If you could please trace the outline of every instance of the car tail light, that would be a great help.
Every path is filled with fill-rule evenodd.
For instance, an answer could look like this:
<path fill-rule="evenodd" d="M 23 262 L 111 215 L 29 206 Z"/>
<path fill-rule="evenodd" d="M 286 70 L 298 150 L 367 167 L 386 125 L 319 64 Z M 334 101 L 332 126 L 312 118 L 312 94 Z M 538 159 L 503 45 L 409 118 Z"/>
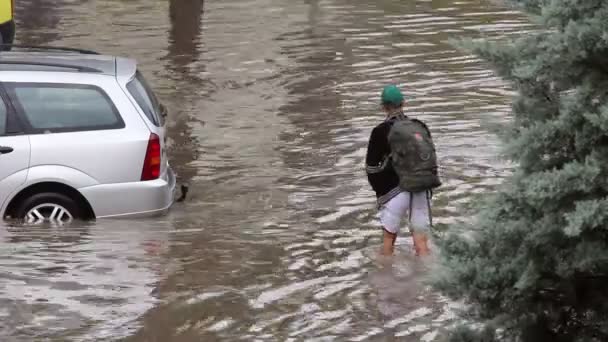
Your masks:
<path fill-rule="evenodd" d="M 141 180 L 146 181 L 158 179 L 160 177 L 161 161 L 161 145 L 159 136 L 155 134 L 151 134 L 149 139 L 145 158 L 142 173 Z"/>

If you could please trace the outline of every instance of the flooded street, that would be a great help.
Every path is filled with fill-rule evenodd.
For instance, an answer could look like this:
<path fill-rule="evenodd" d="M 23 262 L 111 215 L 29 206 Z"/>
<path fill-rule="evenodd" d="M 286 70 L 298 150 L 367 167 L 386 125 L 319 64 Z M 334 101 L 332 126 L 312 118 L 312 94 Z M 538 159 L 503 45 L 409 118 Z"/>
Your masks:
<path fill-rule="evenodd" d="M 365 150 L 371 129 L 383 118 L 378 105 L 380 88 L 391 81 L 401 84 L 406 93 L 407 113 L 427 120 L 436 141 L 444 184 L 433 196 L 434 225 L 438 232 L 468 216 L 461 208 L 473 195 L 491 190 L 509 170 L 497 157 L 497 139 L 485 126 L 509 119 L 509 89 L 481 63 L 448 44 L 450 38 L 519 33 L 531 28 L 521 15 L 494 2 L 478 0 L 449 1 L 277 0 L 171 0 L 163 1 L 17 0 L 17 43 L 80 47 L 134 58 L 170 112 L 171 162 L 181 181 L 190 184 L 190 196 L 163 218 L 139 221 L 101 220 L 92 224 L 61 229 L 0 226 L 0 340 L 5 341 L 352 341 L 438 341 L 451 322 L 453 304 L 427 289 L 416 275 L 420 273 L 408 239 L 400 239 L 394 268 L 380 268 L 375 256 L 381 239 L 374 198 L 364 173 Z"/>

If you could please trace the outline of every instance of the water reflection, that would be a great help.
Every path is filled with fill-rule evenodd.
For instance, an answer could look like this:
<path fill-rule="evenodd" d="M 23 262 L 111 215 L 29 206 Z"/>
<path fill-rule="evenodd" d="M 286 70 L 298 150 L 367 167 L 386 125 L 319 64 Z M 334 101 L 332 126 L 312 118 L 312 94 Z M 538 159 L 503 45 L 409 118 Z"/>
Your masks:
<path fill-rule="evenodd" d="M 178 161 L 174 163 L 179 183 L 190 183 L 197 170 L 188 164 L 199 158 L 197 142 L 192 130 L 192 124 L 198 120 L 198 124 L 204 124 L 204 119 L 190 113 L 199 113 L 205 109 L 195 105 L 204 85 L 204 80 L 199 76 L 204 70 L 204 64 L 198 68 L 192 65 L 201 58 L 201 44 L 202 24 L 204 5 L 204 0 L 171 0 L 169 4 L 169 16 L 170 20 L 169 41 L 167 60 L 167 75 L 173 81 L 171 87 L 174 91 L 172 95 L 164 94 L 163 101 L 168 103 L 171 114 L 171 136 L 173 143 L 170 150 L 172 160 Z"/>
<path fill-rule="evenodd" d="M 109 225 L 103 228 L 88 225 L 72 228 L 30 227 L 24 226 L 12 227 L 0 226 L 0 302 L 11 330 L 5 336 L 37 340 L 47 338 L 55 333 L 72 335 L 86 328 L 90 338 L 109 338 L 131 333 L 131 325 L 136 317 L 153 307 L 157 301 L 150 293 L 161 276 L 162 257 L 158 250 L 167 240 L 167 231 L 157 222 L 154 228 L 142 223 L 131 225 L 129 230 L 114 229 Z"/>
<path fill-rule="evenodd" d="M 171 62 L 170 66 L 174 66 L 174 70 L 183 74 L 189 74 L 189 70 L 185 69 L 189 64 L 197 60 L 199 56 L 199 48 L 201 32 L 201 22 L 203 14 L 204 0 L 196 0 L 192 1 L 186 0 L 170 0 L 169 5 L 169 14 L 171 25 L 169 33 L 169 43 L 168 51 L 171 58 Z M 183 77 L 187 75 L 179 75 Z"/>
<path fill-rule="evenodd" d="M 63 16 L 70 11 L 63 0 L 24 0 L 22 1 L 15 1 L 15 7 L 16 35 L 15 44 L 30 45 L 47 45 L 51 42 L 56 40 L 60 37 L 61 31 L 57 29 Z"/>

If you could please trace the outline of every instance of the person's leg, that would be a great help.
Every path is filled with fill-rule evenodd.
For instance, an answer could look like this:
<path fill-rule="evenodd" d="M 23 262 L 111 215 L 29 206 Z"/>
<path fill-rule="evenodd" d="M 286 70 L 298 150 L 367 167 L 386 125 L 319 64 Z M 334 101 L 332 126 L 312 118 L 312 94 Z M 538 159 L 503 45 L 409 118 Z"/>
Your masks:
<path fill-rule="evenodd" d="M 398 234 L 392 233 L 390 232 L 385 229 L 383 229 L 383 244 L 382 248 L 381 253 L 384 256 L 392 256 L 394 252 L 394 246 L 396 241 L 397 235 Z"/>
<path fill-rule="evenodd" d="M 383 244 L 381 253 L 386 256 L 393 255 L 395 242 L 405 215 L 409 206 L 409 195 L 401 193 L 391 199 L 388 203 L 384 204 L 380 210 L 380 218 L 383 228 Z"/>
<path fill-rule="evenodd" d="M 10 49 L 10 44 L 12 44 L 14 39 L 15 31 L 15 25 L 14 21 L 10 21 L 0 25 L 0 37 L 2 41 L 0 43 L 0 51 L 9 51 Z"/>
<path fill-rule="evenodd" d="M 430 199 L 427 191 L 412 194 L 411 203 L 409 222 L 416 254 L 419 256 L 425 256 L 431 253 L 428 246 L 428 240 L 432 223 L 431 220 Z"/>
<path fill-rule="evenodd" d="M 414 231 L 412 235 L 413 238 L 416 255 L 421 256 L 426 256 L 430 254 L 430 251 L 428 247 L 428 235 L 427 233 L 419 232 Z"/>
<path fill-rule="evenodd" d="M 11 20 L 8 25 L 8 29 L 7 36 L 3 38 L 4 44 L 8 44 L 12 45 L 14 42 L 15 35 L 16 29 L 16 25 L 14 21 L 15 20 Z M 7 51 L 11 51 L 11 46 L 7 46 Z"/>

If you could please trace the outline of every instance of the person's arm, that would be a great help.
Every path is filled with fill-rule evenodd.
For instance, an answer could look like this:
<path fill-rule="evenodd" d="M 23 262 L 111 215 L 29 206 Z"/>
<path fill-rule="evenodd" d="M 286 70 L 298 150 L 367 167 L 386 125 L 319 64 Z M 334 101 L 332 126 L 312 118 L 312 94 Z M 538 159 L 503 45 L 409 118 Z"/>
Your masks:
<path fill-rule="evenodd" d="M 366 171 L 369 183 L 374 188 L 377 181 L 378 177 L 385 167 L 387 162 L 387 156 L 388 154 L 386 137 L 380 127 L 377 127 L 373 129 L 369 139 L 366 157 Z"/>

